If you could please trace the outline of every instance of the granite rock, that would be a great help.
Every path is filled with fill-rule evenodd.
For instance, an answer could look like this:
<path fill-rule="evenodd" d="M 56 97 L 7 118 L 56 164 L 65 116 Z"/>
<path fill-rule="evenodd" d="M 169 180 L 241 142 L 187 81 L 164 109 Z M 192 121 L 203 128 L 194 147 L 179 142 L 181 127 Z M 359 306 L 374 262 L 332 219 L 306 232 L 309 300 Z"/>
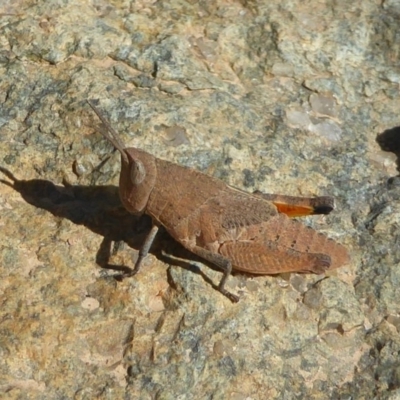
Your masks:
<path fill-rule="evenodd" d="M 199 399 L 398 398 L 400 391 L 400 319 L 399 264 L 400 188 L 398 175 L 399 93 L 400 72 L 399 7 L 397 1 L 329 2 L 276 1 L 154 2 L 53 0 L 44 2 L 21 0 L 0 3 L 0 321 L 0 393 L 3 398 Z M 119 157 L 98 132 L 99 124 L 85 99 L 99 99 L 101 109 L 127 145 L 139 147 L 158 157 L 200 170 L 244 190 L 307 196 L 331 195 L 336 198 L 336 210 L 327 217 L 305 218 L 303 222 L 345 244 L 351 254 L 351 264 L 322 276 L 292 274 L 254 277 L 237 274 L 229 278 L 228 289 L 241 295 L 239 304 L 232 304 L 214 288 L 222 274 L 184 250 L 164 232 L 157 239 L 139 274 L 131 279 L 116 279 L 134 260 L 150 226 L 150 219 L 127 214 L 118 198 Z"/>

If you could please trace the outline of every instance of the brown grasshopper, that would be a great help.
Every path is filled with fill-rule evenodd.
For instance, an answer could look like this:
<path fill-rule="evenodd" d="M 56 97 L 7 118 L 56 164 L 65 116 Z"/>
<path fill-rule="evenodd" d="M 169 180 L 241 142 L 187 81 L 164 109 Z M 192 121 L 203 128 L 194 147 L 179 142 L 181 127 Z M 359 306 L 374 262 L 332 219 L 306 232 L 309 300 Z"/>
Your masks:
<path fill-rule="evenodd" d="M 252 274 L 276 274 L 285 272 L 322 273 L 329 269 L 340 267 L 348 261 L 348 254 L 344 247 L 320 233 L 288 217 L 293 217 L 318 214 L 327 214 L 334 209 L 334 199 L 328 196 L 311 198 L 266 194 L 260 192 L 248 193 L 232 187 L 217 179 L 190 168 L 159 159 L 144 151 L 136 148 L 125 148 L 115 131 L 100 113 L 91 101 L 87 101 L 91 107 L 106 127 L 109 133 L 100 132 L 121 153 L 121 170 L 119 184 L 120 198 L 125 208 L 132 214 L 147 213 L 152 219 L 153 225 L 140 251 L 134 268 L 123 276 L 131 276 L 137 273 L 152 244 L 160 226 L 164 226 L 172 237 L 190 251 L 217 266 L 224 272 L 217 289 L 232 301 L 237 302 L 239 297 L 227 291 L 224 286 L 232 269 Z"/>

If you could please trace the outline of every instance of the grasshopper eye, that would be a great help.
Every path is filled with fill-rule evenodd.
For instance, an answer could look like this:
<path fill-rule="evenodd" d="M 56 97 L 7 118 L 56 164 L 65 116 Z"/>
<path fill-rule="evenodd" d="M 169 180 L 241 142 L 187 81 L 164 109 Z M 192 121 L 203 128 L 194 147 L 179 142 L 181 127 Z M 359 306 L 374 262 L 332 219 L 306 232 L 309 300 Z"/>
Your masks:
<path fill-rule="evenodd" d="M 142 162 L 138 161 L 135 161 L 131 166 L 130 176 L 133 184 L 137 185 L 143 182 L 144 179 L 146 175 L 146 171 L 144 166 Z"/>

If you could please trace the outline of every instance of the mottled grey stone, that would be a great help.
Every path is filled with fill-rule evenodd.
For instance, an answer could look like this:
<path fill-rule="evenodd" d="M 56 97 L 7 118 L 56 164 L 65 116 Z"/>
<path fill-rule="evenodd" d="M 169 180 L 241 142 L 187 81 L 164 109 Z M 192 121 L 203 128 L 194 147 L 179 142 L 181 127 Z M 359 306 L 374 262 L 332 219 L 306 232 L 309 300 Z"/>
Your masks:
<path fill-rule="evenodd" d="M 399 396 L 400 308 L 400 194 L 398 158 L 400 153 L 399 2 L 394 0 L 353 2 L 253 1 L 178 2 L 32 1 L 0 2 L 0 391 L 3 398 L 206 399 L 394 399 Z M 159 235 L 138 276 L 121 281 L 113 277 L 133 264 L 151 223 L 148 218 L 129 215 L 122 207 L 118 195 L 119 157 L 99 133 L 100 123 L 86 104 L 86 99 L 100 99 L 99 106 L 126 145 L 139 147 L 159 157 L 198 169 L 242 189 L 303 196 L 331 195 L 336 197 L 336 208 L 330 216 L 304 219 L 305 223 L 343 243 L 352 255 L 351 264 L 323 276 L 287 274 L 278 277 L 233 275 L 226 286 L 242 298 L 234 305 L 214 289 L 222 274 L 184 250 L 165 233 Z"/>

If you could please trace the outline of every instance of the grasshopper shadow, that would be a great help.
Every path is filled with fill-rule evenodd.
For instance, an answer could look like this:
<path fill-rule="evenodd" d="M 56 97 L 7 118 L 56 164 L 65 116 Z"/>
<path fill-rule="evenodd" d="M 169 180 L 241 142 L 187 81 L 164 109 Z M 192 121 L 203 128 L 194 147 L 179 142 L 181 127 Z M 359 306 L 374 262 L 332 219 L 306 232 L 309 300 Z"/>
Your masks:
<path fill-rule="evenodd" d="M 0 182 L 11 187 L 18 192 L 26 202 L 38 208 L 43 209 L 60 218 L 66 218 L 78 225 L 83 225 L 95 233 L 104 237 L 96 256 L 96 263 L 103 268 L 118 271 L 122 273 L 131 271 L 128 266 L 110 264 L 109 260 L 113 251 L 117 250 L 119 244 L 124 241 L 132 248 L 139 251 L 152 225 L 150 217 L 146 215 L 136 216 L 127 212 L 121 204 L 117 186 L 74 186 L 70 185 L 58 186 L 49 181 L 37 179 L 29 180 L 18 180 L 6 169 L 0 166 L 0 170 L 10 181 L 0 179 Z M 187 262 L 175 260 L 174 257 L 192 260 L 200 260 L 198 257 L 186 250 L 169 236 L 167 232 L 163 231 L 156 238 L 150 252 L 160 260 L 200 274 L 209 282 L 209 279 L 194 266 Z M 118 280 L 122 280 L 122 274 L 113 276 Z M 165 249 L 173 257 L 168 257 L 164 253 Z"/>

